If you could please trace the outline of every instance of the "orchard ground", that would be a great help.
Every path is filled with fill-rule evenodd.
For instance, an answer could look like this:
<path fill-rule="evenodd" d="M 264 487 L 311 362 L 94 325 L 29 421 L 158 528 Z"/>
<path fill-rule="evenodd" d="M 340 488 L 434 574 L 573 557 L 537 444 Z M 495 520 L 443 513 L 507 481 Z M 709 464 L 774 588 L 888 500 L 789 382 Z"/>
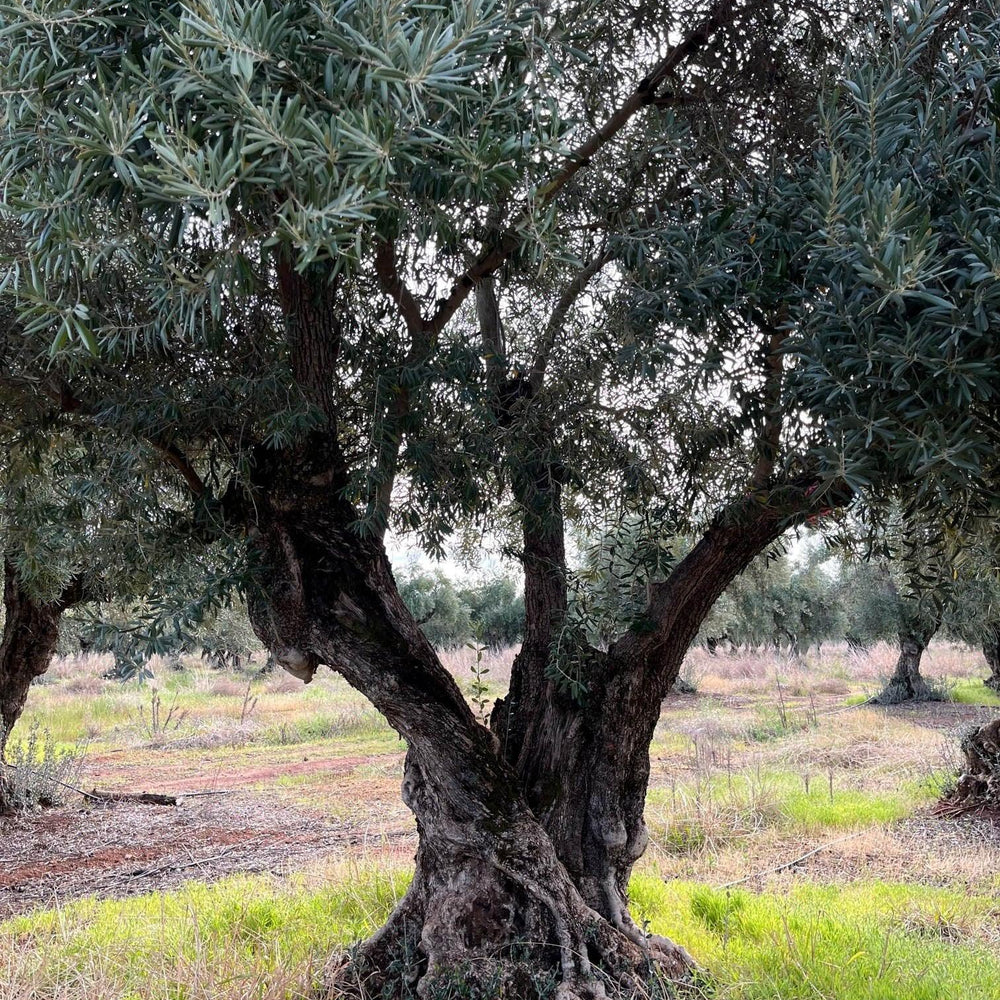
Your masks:
<path fill-rule="evenodd" d="M 141 684 L 102 680 L 107 661 L 81 658 L 58 661 L 36 688 L 15 737 L 82 754 L 79 769 L 64 767 L 57 775 L 77 787 L 179 794 L 178 806 L 98 805 L 65 788 L 64 804 L 0 822 L 0 1000 L 239 1000 L 315 997 L 328 957 L 378 926 L 406 886 L 416 838 L 411 817 L 398 796 L 405 747 L 365 701 L 328 670 L 307 687 L 288 676 L 214 671 L 193 660 L 181 672 L 154 662 L 154 679 Z M 835 647 L 804 657 L 691 654 L 684 668 L 698 693 L 667 698 L 654 742 L 647 819 L 652 841 L 631 886 L 632 907 L 651 929 L 683 942 L 709 973 L 703 994 L 722 1000 L 981 1000 L 1000 998 L 1000 821 L 990 816 L 949 816 L 933 808 L 958 767 L 958 737 L 969 726 L 1000 714 L 1000 700 L 981 683 L 988 670 L 976 651 L 938 643 L 925 655 L 924 672 L 950 700 L 884 709 L 859 704 L 889 675 L 895 653 L 885 646 L 859 656 Z M 476 707 L 503 692 L 513 653 L 489 655 L 475 672 L 476 654 L 462 650 L 444 656 Z"/>

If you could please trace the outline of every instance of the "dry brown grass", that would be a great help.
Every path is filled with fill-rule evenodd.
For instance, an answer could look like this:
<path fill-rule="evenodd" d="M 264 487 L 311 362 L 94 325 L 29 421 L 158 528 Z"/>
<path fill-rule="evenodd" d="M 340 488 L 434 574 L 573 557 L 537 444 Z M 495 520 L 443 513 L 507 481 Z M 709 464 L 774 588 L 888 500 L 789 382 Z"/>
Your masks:
<path fill-rule="evenodd" d="M 501 650 L 486 650 L 482 657 L 481 668 L 489 672 L 485 676 L 492 686 L 506 688 L 509 684 L 512 664 L 517 651 L 516 646 Z M 477 664 L 477 655 L 475 649 L 461 647 L 455 649 L 442 651 L 439 655 L 444 666 L 459 680 L 472 680 Z"/>

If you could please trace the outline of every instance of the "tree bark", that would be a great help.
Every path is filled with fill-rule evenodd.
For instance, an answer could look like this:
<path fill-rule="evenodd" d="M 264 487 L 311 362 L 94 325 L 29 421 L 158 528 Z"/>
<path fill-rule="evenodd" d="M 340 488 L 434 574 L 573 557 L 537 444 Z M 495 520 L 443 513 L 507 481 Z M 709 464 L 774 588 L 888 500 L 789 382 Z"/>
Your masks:
<path fill-rule="evenodd" d="M 943 804 L 946 811 L 963 812 L 979 808 L 1000 809 L 1000 718 L 968 731 L 962 739 L 960 744 L 965 760 L 963 768 L 953 792 L 945 798 Z"/>
<path fill-rule="evenodd" d="M 15 806 L 10 778 L 3 761 L 8 739 L 25 706 L 31 683 L 48 669 L 57 644 L 59 623 L 62 613 L 79 599 L 79 582 L 72 583 L 58 599 L 52 602 L 41 602 L 33 598 L 23 586 L 11 561 L 4 558 L 4 591 L 5 625 L 0 650 L 0 816 L 9 813 Z"/>
<path fill-rule="evenodd" d="M 645 940 L 628 911 L 627 886 L 634 865 L 649 843 L 643 816 L 649 776 L 649 748 L 660 713 L 661 702 L 675 681 L 686 652 L 715 601 L 738 574 L 799 516 L 780 504 L 770 507 L 741 499 L 717 521 L 665 582 L 653 586 L 647 617 L 605 652 L 575 644 L 575 665 L 585 694 L 575 699 L 557 682 L 560 667 L 551 660 L 565 615 L 565 568 L 561 557 L 562 521 L 557 488 L 533 492 L 534 507 L 548 509 L 542 519 L 522 500 L 525 547 L 526 639 L 514 666 L 509 696 L 497 706 L 491 722 L 530 806 L 543 825 L 584 901 L 621 933 L 636 943 Z"/>
<path fill-rule="evenodd" d="M 991 624 L 988 629 L 983 639 L 982 648 L 984 657 L 990 670 L 990 676 L 984 681 L 985 685 L 1000 693 L 1000 624 Z"/>

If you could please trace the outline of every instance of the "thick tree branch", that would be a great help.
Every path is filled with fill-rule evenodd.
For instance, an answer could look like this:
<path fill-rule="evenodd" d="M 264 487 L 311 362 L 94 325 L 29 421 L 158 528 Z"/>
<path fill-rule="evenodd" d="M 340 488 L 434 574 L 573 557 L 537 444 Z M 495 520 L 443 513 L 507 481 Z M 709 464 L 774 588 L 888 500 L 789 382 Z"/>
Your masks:
<path fill-rule="evenodd" d="M 617 136 L 641 109 L 662 101 L 661 87 L 684 63 L 705 47 L 719 29 L 731 21 L 734 7 L 733 0 L 717 0 L 706 18 L 660 60 L 619 107 L 595 133 L 565 157 L 564 166 L 536 191 L 530 203 L 522 209 L 512 226 L 462 274 L 448 294 L 425 324 L 435 335 L 443 329 L 479 282 L 499 269 L 521 244 L 534 212 L 548 205 L 576 174 L 590 163 L 593 157 Z"/>
<path fill-rule="evenodd" d="M 614 642 L 608 654 L 609 662 L 627 670 L 640 663 L 642 679 L 637 685 L 645 689 L 647 697 L 662 698 L 674 680 L 682 658 L 714 603 L 737 575 L 790 528 L 850 502 L 852 493 L 844 483 L 834 483 L 830 489 L 820 491 L 815 482 L 802 480 L 785 483 L 765 493 L 751 491 L 722 509 L 696 546 L 680 561 L 666 581 L 651 585 L 649 602 L 640 624 Z"/>

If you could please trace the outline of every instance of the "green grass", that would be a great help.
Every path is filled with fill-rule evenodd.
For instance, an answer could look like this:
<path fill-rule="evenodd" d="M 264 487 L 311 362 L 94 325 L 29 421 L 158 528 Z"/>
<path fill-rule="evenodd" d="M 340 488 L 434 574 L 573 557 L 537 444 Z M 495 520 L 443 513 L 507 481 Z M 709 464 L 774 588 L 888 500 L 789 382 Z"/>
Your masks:
<path fill-rule="evenodd" d="M 949 687 L 948 693 L 951 701 L 962 704 L 1000 706 L 1000 696 L 978 679 L 967 679 L 958 681 Z"/>
<path fill-rule="evenodd" d="M 665 883 L 651 876 L 634 878 L 631 889 L 634 911 L 648 922 L 651 929 L 684 943 L 711 975 L 712 1000 L 995 1000 L 1000 994 L 1000 960 L 996 948 L 996 904 L 994 899 L 953 890 L 869 881 L 843 886 L 795 885 L 788 892 L 753 894 L 738 890 L 721 892 L 692 883 Z"/>
<path fill-rule="evenodd" d="M 341 740 L 346 739 L 374 741 L 380 744 L 390 744 L 398 742 L 398 736 L 391 728 L 381 714 L 374 710 L 365 710 L 356 708 L 332 713 L 320 713 L 302 718 L 294 719 L 271 726 L 255 736 L 254 743 L 279 745 L 300 743 L 331 739 Z"/>
<path fill-rule="evenodd" d="M 87 899 L 56 910 L 38 912 L 0 924 L 0 997 L 5 997 L 3 986 L 22 987 L 13 997 L 29 996 L 34 1000 L 190 1000 L 197 998 L 300 998 L 317 987 L 324 959 L 366 935 L 385 918 L 406 889 L 410 875 L 398 870 L 343 873 L 336 883 L 317 890 L 300 879 L 285 883 L 267 877 L 239 876 L 212 884 L 190 883 L 181 889 L 124 900 L 99 901 Z"/>
<path fill-rule="evenodd" d="M 802 774 L 777 771 L 744 771 L 730 775 L 717 773 L 702 781 L 677 784 L 672 789 L 656 788 L 649 791 L 647 817 L 652 835 L 661 848 L 678 855 L 717 847 L 767 827 L 805 835 L 875 826 L 898 821 L 939 797 L 941 787 L 931 779 L 905 782 L 890 790 L 868 790 L 843 785 L 843 774 L 835 774 L 832 790 L 826 775 L 813 775 L 807 789 Z"/>
<path fill-rule="evenodd" d="M 124 900 L 86 900 L 60 909 L 35 913 L 0 924 L 0 970 L 13 997 L 31 996 L 33 1000 L 193 1000 L 197 998 L 296 998 L 315 985 L 324 959 L 381 924 L 407 885 L 406 872 L 368 869 L 341 872 L 335 884 L 317 888 L 301 877 L 288 882 L 262 877 L 236 877 L 210 885 L 194 883 L 176 891 Z M 692 882 L 665 882 L 649 874 L 635 877 L 630 888 L 634 912 L 654 930 L 684 944 L 710 975 L 712 1000 L 983 1000 L 995 1000 L 1000 993 L 995 899 L 958 890 L 871 881 L 842 886 L 801 883 L 781 892 L 717 891 Z"/>

